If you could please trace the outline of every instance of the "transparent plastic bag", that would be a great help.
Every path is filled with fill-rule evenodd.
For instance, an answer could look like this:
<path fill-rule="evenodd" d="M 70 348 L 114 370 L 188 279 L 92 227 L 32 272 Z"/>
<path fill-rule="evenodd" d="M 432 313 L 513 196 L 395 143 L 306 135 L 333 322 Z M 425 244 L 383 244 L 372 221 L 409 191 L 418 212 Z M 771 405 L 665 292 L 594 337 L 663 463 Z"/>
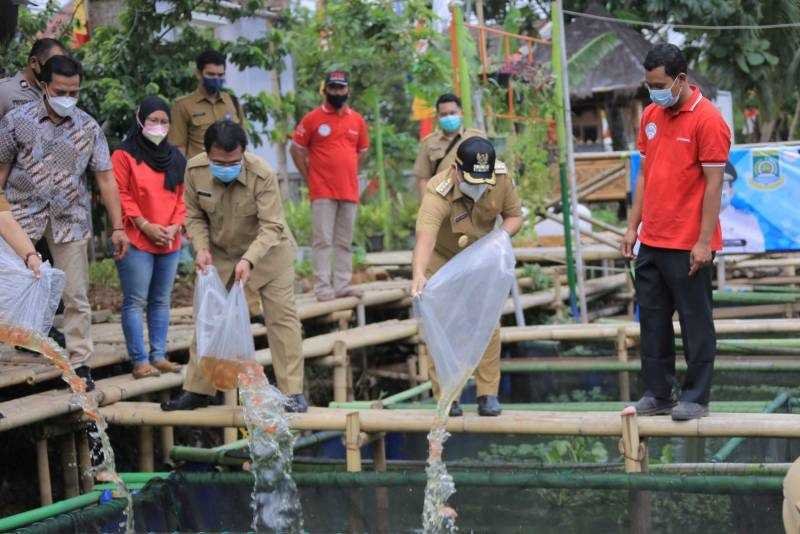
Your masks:
<path fill-rule="evenodd" d="M 215 268 L 209 267 L 206 273 L 198 273 L 195 286 L 194 302 L 197 354 L 200 368 L 215 388 L 225 390 L 237 388 L 239 374 L 248 365 L 255 361 L 255 349 L 251 330 L 249 311 L 242 283 L 234 283 L 230 291 L 226 290 Z"/>
<path fill-rule="evenodd" d="M 498 323 L 515 277 L 514 269 L 515 259 L 510 238 L 505 231 L 498 229 L 485 236 L 453 258 L 431 277 L 420 295 L 414 302 L 416 314 L 421 321 L 423 339 L 426 343 L 435 366 L 441 388 L 440 406 L 451 404 L 475 369 L 488 345 L 492 334 Z"/>
<path fill-rule="evenodd" d="M 38 280 L 25 264 L 2 238 L 0 238 L 0 322 L 11 324 L 35 331 L 47 336 L 53 324 L 54 316 L 60 300 L 66 277 L 63 272 L 50 266 L 49 262 L 44 262 L 40 268 L 41 276 Z"/>

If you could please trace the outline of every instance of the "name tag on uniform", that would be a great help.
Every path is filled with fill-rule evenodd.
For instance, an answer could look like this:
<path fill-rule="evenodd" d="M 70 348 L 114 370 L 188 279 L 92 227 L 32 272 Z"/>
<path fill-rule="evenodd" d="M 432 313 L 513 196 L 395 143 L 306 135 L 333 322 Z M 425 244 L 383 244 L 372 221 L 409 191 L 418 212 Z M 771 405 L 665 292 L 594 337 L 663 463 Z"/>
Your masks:
<path fill-rule="evenodd" d="M 468 217 L 468 213 L 467 212 L 463 212 L 458 214 L 457 214 L 454 219 L 454 222 L 457 223 L 467 218 Z"/>
<path fill-rule="evenodd" d="M 211 192 L 209 192 L 202 190 L 197 190 L 198 196 L 204 197 L 208 197 L 209 198 L 213 196 Z"/>
<path fill-rule="evenodd" d="M 203 116 L 207 113 L 204 112 L 197 112 L 192 114 L 192 117 L 196 117 Z"/>

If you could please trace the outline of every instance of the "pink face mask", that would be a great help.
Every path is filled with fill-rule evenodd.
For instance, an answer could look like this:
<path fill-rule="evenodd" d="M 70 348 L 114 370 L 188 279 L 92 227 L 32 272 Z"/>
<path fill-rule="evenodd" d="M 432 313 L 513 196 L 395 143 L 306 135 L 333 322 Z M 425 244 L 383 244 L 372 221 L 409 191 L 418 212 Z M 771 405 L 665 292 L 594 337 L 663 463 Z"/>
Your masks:
<path fill-rule="evenodd" d="M 146 124 L 142 129 L 142 133 L 145 138 L 155 145 L 159 145 L 166 137 L 169 129 L 167 125 L 154 124 Z"/>

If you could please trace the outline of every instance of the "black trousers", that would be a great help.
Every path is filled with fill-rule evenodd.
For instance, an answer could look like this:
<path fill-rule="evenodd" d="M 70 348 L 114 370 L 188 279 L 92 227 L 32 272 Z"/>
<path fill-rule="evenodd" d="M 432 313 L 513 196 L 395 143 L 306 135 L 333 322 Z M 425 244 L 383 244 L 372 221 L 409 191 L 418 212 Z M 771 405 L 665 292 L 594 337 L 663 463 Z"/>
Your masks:
<path fill-rule="evenodd" d="M 663 399 L 670 399 L 675 378 L 675 345 L 672 319 L 674 312 L 678 312 L 682 335 L 684 351 L 688 367 L 681 389 L 680 401 L 708 404 L 715 356 L 716 340 L 712 311 L 712 265 L 707 265 L 689 278 L 690 256 L 688 251 L 654 248 L 642 244 L 636 260 L 635 271 L 635 287 L 640 310 L 642 373 L 646 389 L 645 395 Z"/>

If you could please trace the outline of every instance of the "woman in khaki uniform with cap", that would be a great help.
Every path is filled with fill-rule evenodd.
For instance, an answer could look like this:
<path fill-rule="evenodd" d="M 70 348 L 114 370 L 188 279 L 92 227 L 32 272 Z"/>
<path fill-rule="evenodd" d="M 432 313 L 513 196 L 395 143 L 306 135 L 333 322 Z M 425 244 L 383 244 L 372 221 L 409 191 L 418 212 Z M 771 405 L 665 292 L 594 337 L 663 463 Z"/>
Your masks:
<path fill-rule="evenodd" d="M 511 237 L 518 232 L 523 222 L 520 200 L 504 163 L 496 160 L 494 146 L 485 138 L 473 137 L 464 140 L 457 149 L 455 164 L 432 178 L 428 183 L 419 212 L 416 227 L 416 243 L 412 264 L 412 296 L 421 293 L 428 278 L 462 250 L 494 229 L 498 216 L 502 217 L 502 227 Z M 485 416 L 498 416 L 502 410 L 497 397 L 500 378 L 500 329 L 496 329 L 475 373 L 477 387 L 478 413 Z M 430 363 L 429 368 L 434 394 L 438 397 L 440 392 L 434 366 Z M 456 401 L 449 410 L 452 417 L 463 413 Z"/>

